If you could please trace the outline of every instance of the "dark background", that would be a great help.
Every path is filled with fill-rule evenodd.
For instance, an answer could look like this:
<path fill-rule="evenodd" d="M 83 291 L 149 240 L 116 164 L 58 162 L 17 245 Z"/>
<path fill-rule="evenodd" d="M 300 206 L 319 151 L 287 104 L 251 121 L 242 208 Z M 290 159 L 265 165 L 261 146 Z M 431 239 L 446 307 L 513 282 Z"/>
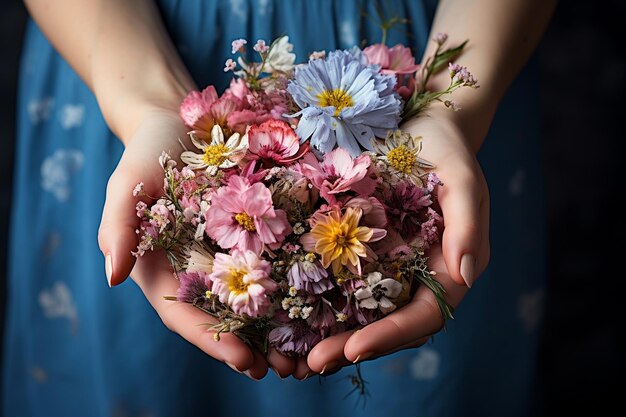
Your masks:
<path fill-rule="evenodd" d="M 537 407 L 548 415 L 560 415 L 569 410 L 599 414 L 615 407 L 622 410 L 618 382 L 626 375 L 624 326 L 625 284 L 623 244 L 625 233 L 624 208 L 615 202 L 615 197 L 624 193 L 624 133 L 626 85 L 626 48 L 621 40 L 626 38 L 626 1 L 616 0 L 593 4 L 582 0 L 561 1 L 536 55 L 540 68 L 540 80 L 549 240 L 549 281 L 543 343 L 540 353 Z M 15 0 L 2 0 L 0 15 L 0 196 L 0 331 L 4 324 L 7 236 L 10 205 L 17 69 L 26 13 L 22 4 Z"/>

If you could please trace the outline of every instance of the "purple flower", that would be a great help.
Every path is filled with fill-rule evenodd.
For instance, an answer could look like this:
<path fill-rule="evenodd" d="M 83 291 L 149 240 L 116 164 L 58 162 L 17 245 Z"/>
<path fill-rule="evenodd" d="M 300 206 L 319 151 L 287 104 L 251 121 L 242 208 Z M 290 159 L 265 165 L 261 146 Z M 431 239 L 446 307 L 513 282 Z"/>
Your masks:
<path fill-rule="evenodd" d="M 393 188 L 387 201 L 388 209 L 388 214 L 394 227 L 404 239 L 410 239 L 419 233 L 420 229 L 420 212 L 425 208 L 432 204 L 431 197 L 427 190 L 419 187 L 408 181 L 403 181 Z"/>
<path fill-rule="evenodd" d="M 297 356 L 306 356 L 314 346 L 321 341 L 322 338 L 320 333 L 308 326 L 306 322 L 301 320 L 296 320 L 272 329 L 268 336 L 269 343 L 281 353 L 286 356 L 292 357 Z"/>
<path fill-rule="evenodd" d="M 442 229 L 443 221 L 442 217 L 433 209 L 429 208 L 427 214 L 428 216 L 428 220 L 422 223 L 421 228 L 419 235 L 420 245 L 424 250 L 429 248 L 433 244 L 439 241 L 440 233 Z"/>
<path fill-rule="evenodd" d="M 318 261 L 312 261 L 306 257 L 303 257 L 292 265 L 287 274 L 289 285 L 294 287 L 298 290 L 302 290 L 312 294 L 320 294 L 333 288 L 332 282 L 328 276 L 328 272 L 320 265 Z"/>
<path fill-rule="evenodd" d="M 329 301 L 322 297 L 320 297 L 318 301 L 313 304 L 313 309 L 310 313 L 307 321 L 311 328 L 317 329 L 323 335 L 327 335 L 332 331 L 332 327 L 336 324 L 336 311 L 332 306 Z"/>
<path fill-rule="evenodd" d="M 192 304 L 206 308 L 209 306 L 209 300 L 207 296 L 207 292 L 210 294 L 213 285 L 211 280 L 207 279 L 206 274 L 180 272 L 176 275 L 179 281 L 179 287 L 177 291 L 177 299 L 180 301 Z"/>

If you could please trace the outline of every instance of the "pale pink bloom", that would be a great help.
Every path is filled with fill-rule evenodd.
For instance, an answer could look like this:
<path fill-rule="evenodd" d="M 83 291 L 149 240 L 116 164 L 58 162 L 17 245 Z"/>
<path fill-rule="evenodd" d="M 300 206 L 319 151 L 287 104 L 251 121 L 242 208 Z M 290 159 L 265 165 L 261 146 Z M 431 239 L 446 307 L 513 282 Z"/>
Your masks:
<path fill-rule="evenodd" d="M 433 37 L 433 39 L 437 44 L 441 46 L 442 45 L 447 41 L 448 37 L 449 36 L 445 33 L 439 32 Z"/>
<path fill-rule="evenodd" d="M 224 72 L 228 72 L 234 70 L 236 67 L 236 62 L 229 58 L 225 63 Z"/>
<path fill-rule="evenodd" d="M 323 161 L 319 162 L 315 156 L 310 153 L 305 155 L 300 164 L 300 170 L 320 192 L 321 196 L 331 204 L 337 202 L 337 194 L 353 191 L 358 195 L 370 195 L 374 190 L 376 182 L 367 176 L 371 160 L 368 155 L 363 154 L 354 159 L 350 156 L 349 152 L 342 148 L 338 148 L 325 155 Z"/>
<path fill-rule="evenodd" d="M 269 47 L 264 40 L 259 39 L 253 47 L 254 51 L 261 53 L 264 53 L 268 51 L 269 49 Z"/>
<path fill-rule="evenodd" d="M 364 49 L 364 53 L 368 58 L 370 64 L 376 64 L 381 66 L 381 73 L 386 74 L 411 74 L 417 71 L 420 66 L 415 63 L 415 59 L 411 53 L 410 49 L 404 46 L 399 44 L 389 49 L 386 45 L 380 44 L 374 44 Z"/>
<path fill-rule="evenodd" d="M 288 222 L 286 212 L 274 209 L 270 190 L 262 183 L 251 184 L 248 180 L 239 176 L 231 176 L 227 186 L 220 187 L 212 197 L 212 204 L 206 212 L 206 234 L 216 240 L 218 245 L 225 249 L 238 249 L 259 254 L 264 250 L 264 246 L 274 249 L 279 248 L 287 235 L 291 233 L 291 227 Z"/>
<path fill-rule="evenodd" d="M 144 190 L 144 184 L 145 183 L 141 182 L 137 184 L 133 190 L 132 195 L 135 197 L 137 197 L 143 194 Z"/>
<path fill-rule="evenodd" d="M 231 254 L 217 253 L 213 262 L 212 274 L 208 277 L 213 281 L 212 291 L 218 295 L 220 302 L 228 304 L 236 314 L 245 314 L 251 317 L 259 317 L 264 315 L 271 304 L 268 296 L 278 289 L 278 285 L 270 278 L 271 264 L 257 256 L 255 252 L 234 250 Z"/>
<path fill-rule="evenodd" d="M 308 151 L 309 147 L 308 142 L 301 145 L 300 140 L 293 129 L 284 121 L 271 119 L 258 126 L 256 125 L 251 127 L 248 133 L 250 158 L 262 160 L 266 167 L 270 167 L 274 165 L 288 165 L 300 158 Z"/>
<path fill-rule="evenodd" d="M 244 39 L 239 39 L 232 41 L 232 53 L 234 54 L 238 52 L 242 52 L 242 50 L 247 43 L 248 42 Z"/>

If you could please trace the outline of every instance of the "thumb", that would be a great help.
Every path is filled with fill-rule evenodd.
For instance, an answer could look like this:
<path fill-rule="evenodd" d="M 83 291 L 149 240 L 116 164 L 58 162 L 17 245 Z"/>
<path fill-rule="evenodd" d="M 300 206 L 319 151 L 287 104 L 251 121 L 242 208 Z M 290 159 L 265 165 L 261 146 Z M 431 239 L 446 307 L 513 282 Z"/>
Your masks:
<path fill-rule="evenodd" d="M 443 213 L 444 227 L 442 242 L 443 256 L 450 276 L 457 284 L 471 287 L 488 262 L 489 252 L 489 208 L 488 193 L 481 190 L 481 185 L 472 179 L 461 181 L 452 179 L 449 183 L 444 182 L 444 186 L 440 187 L 438 199 Z"/>
<path fill-rule="evenodd" d="M 123 282 L 129 275 L 135 263 L 135 258 L 131 252 L 137 249 L 137 237 L 136 230 L 140 219 L 136 215 L 136 204 L 137 200 L 133 198 L 132 191 L 138 181 L 136 181 L 137 176 L 128 170 L 123 168 L 120 164 L 111 176 L 107 185 L 106 198 L 98 235 L 100 249 L 105 257 L 105 269 L 109 286 L 114 286 Z"/>

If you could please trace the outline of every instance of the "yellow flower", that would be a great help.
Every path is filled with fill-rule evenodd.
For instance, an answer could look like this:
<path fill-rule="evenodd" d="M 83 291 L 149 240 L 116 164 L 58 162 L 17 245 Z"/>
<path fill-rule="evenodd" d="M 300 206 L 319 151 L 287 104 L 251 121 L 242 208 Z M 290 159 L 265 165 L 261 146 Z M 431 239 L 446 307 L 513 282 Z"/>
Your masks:
<path fill-rule="evenodd" d="M 306 250 L 310 250 L 320 255 L 323 267 L 327 268 L 332 264 L 333 273 L 338 274 L 344 266 L 359 276 L 361 272 L 360 258 L 377 257 L 365 243 L 382 239 L 387 233 L 382 229 L 371 228 L 358 225 L 362 215 L 362 209 L 349 207 L 343 214 L 338 210 L 332 211 L 319 219 L 310 232 L 302 237 L 302 242 Z"/>

